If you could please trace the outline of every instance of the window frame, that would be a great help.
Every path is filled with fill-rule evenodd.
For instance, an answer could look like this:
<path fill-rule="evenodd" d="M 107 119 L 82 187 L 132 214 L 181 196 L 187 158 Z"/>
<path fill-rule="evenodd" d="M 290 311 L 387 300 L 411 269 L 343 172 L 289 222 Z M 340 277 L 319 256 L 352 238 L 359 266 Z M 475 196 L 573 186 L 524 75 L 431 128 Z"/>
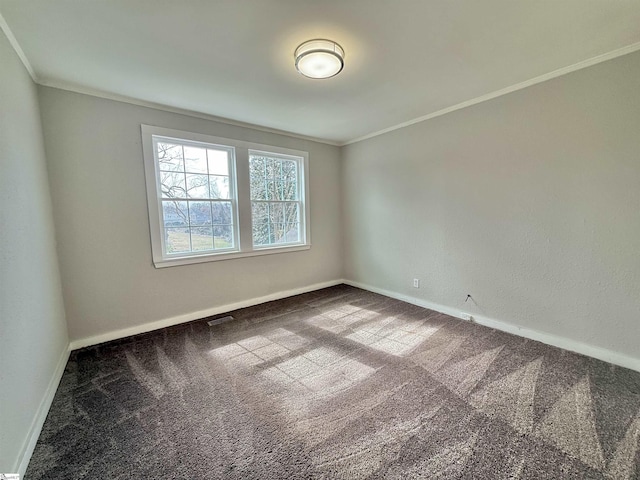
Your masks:
<path fill-rule="evenodd" d="M 285 154 L 253 149 L 248 149 L 248 161 L 250 165 L 252 155 L 259 157 L 270 157 L 277 160 L 294 161 L 298 164 L 297 169 L 297 188 L 298 192 L 296 200 L 272 199 L 255 199 L 250 195 L 250 200 L 253 209 L 253 203 L 294 203 L 299 204 L 299 215 L 298 222 L 299 226 L 298 231 L 303 240 L 298 242 L 292 242 L 274 243 L 257 245 L 253 243 L 253 249 L 256 250 L 281 246 L 284 247 L 290 245 L 298 245 L 304 242 L 305 233 L 302 228 L 305 224 L 303 216 L 303 210 L 305 203 L 302 194 L 305 188 L 301 187 L 303 182 L 301 172 L 300 157 Z"/>
<path fill-rule="evenodd" d="M 311 249 L 309 190 L 309 179 L 308 152 L 274 146 L 142 124 L 141 130 L 151 245 L 153 265 L 157 268 L 224 260 L 262 255 L 286 253 Z M 181 144 L 192 144 L 196 146 L 210 145 L 230 149 L 229 174 L 229 187 L 234 217 L 235 248 L 219 251 L 211 250 L 170 254 L 165 253 L 162 219 L 160 176 L 154 137 L 158 137 Z M 252 201 L 250 192 L 249 161 L 250 152 L 258 152 L 279 157 L 296 160 L 298 164 L 298 181 L 300 209 L 300 242 L 291 243 L 253 246 L 252 213 Z"/>

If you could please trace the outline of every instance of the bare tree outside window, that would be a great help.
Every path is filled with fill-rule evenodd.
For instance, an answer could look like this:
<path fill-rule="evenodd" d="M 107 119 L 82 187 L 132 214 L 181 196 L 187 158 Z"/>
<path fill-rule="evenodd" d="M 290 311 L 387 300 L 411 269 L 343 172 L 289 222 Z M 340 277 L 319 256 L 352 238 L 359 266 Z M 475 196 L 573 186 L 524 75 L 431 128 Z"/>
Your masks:
<path fill-rule="evenodd" d="M 234 246 L 233 229 L 233 209 L 230 201 L 228 155 L 228 151 L 161 142 L 156 143 L 163 218 L 164 238 L 166 253 L 195 252 L 229 248 Z"/>
<path fill-rule="evenodd" d="M 279 244 L 296 243 L 300 242 L 300 210 L 301 206 L 299 190 L 299 173 L 298 162 L 293 159 L 257 154 L 250 154 L 249 160 L 250 166 L 250 183 L 252 206 L 253 236 L 253 243 L 257 246 L 265 246 Z"/>
<path fill-rule="evenodd" d="M 156 126 L 141 125 L 150 232 L 152 259 L 156 268 L 306 250 L 310 248 L 309 202 L 307 185 L 309 156 L 308 152 L 191 132 L 180 131 Z"/>

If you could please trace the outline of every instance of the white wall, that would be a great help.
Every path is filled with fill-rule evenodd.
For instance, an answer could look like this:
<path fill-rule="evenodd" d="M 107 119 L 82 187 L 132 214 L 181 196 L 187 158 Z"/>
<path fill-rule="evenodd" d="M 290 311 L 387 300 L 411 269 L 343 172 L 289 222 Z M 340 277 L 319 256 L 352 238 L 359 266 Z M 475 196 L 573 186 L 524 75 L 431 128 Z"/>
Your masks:
<path fill-rule="evenodd" d="M 345 147 L 343 151 L 343 183 L 346 279 L 444 306 L 453 311 L 464 311 L 533 330 L 640 359 L 640 53 L 634 53 L 462 110 Z M 423 280 L 420 290 L 411 287 L 413 277 Z M 477 305 L 463 301 L 471 293 Z"/>
<path fill-rule="evenodd" d="M 40 428 L 39 416 L 46 413 L 62 369 L 66 363 L 68 342 L 58 267 L 55 249 L 54 230 L 36 87 L 3 33 L 0 31 L 0 298 L 0 472 L 17 472 L 19 463 L 23 457 L 29 458 L 33 445 L 27 442 L 36 439 Z"/>
<path fill-rule="evenodd" d="M 40 96 L 66 309 L 70 338 L 76 340 L 124 329 L 134 331 L 145 324 L 261 297 L 276 293 L 336 280 L 342 277 L 342 255 L 339 174 L 339 149 L 332 146 L 220 123 L 41 86 Z M 140 129 L 140 123 L 308 151 L 310 155 L 311 250 L 156 269 L 152 265 Z M 166 294 L 169 285 L 174 293 Z"/>

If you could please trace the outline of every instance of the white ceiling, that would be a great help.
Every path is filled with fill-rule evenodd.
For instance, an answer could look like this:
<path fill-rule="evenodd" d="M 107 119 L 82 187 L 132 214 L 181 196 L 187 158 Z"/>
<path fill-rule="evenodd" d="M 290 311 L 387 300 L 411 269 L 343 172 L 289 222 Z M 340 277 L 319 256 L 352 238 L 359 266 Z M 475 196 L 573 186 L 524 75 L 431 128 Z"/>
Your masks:
<path fill-rule="evenodd" d="M 217 116 L 341 144 L 627 46 L 640 42 L 640 0 L 185 0 L 0 0 L 0 11 L 33 68 L 39 83 L 83 91 L 99 91 Z M 329 80 L 304 79 L 294 68 L 293 51 L 303 41 L 320 36 L 340 42 L 347 53 L 343 73 Z"/>

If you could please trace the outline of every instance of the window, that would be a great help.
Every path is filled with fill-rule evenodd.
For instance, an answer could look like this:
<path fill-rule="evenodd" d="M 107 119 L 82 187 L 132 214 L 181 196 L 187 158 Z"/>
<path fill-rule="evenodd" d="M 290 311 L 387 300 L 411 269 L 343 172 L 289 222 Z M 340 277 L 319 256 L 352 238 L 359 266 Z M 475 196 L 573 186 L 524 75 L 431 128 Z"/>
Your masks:
<path fill-rule="evenodd" d="M 153 146 L 157 161 L 162 222 L 161 229 L 163 252 L 167 255 L 232 250 L 236 247 L 236 206 L 234 200 L 233 184 L 229 181 L 232 171 L 233 149 L 224 146 L 201 144 L 153 136 Z"/>
<path fill-rule="evenodd" d="M 249 151 L 249 156 L 251 199 L 252 203 L 253 247 L 259 247 L 300 242 L 300 214 L 302 203 L 299 196 L 298 182 L 299 172 L 298 161 L 294 158 L 273 155 L 266 152 Z"/>
<path fill-rule="evenodd" d="M 272 253 L 280 253 L 310 248 L 308 217 L 307 173 L 308 153 L 304 152 L 142 125 L 142 133 L 153 261 L 156 267 L 161 267 Z"/>

